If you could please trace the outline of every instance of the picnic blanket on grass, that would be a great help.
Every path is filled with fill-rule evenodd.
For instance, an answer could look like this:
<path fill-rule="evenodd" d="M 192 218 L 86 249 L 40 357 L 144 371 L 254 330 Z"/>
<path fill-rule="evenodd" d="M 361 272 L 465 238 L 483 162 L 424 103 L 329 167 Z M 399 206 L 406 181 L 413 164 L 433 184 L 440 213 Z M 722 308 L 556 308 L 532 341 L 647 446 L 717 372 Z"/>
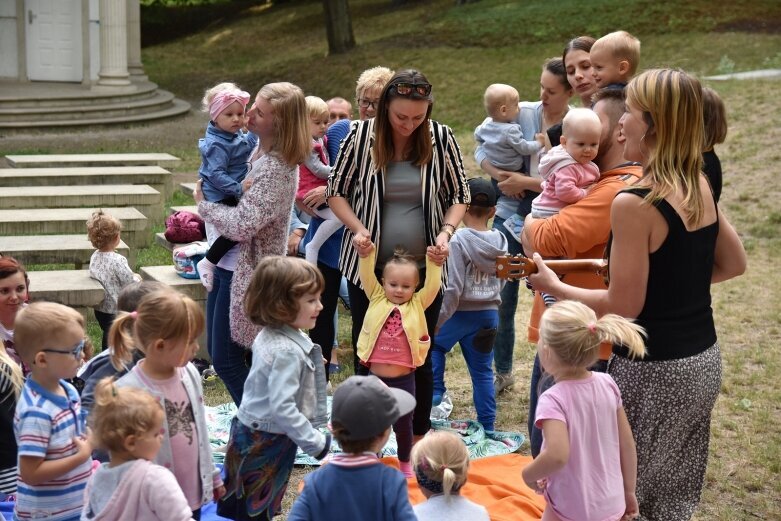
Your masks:
<path fill-rule="evenodd" d="M 442 420 L 432 419 L 432 430 L 449 430 L 459 435 L 464 441 L 469 451 L 470 459 L 475 459 L 511 453 L 516 452 L 524 442 L 525 436 L 519 433 L 495 431 L 491 433 L 485 431 L 479 423 L 473 420 Z M 236 413 L 237 407 L 232 403 L 212 407 L 206 407 L 206 420 L 209 430 L 209 438 L 214 454 L 215 462 L 221 464 L 224 460 L 224 453 L 216 450 L 228 443 L 231 422 Z M 318 466 L 322 463 L 299 449 L 296 456 L 295 465 Z M 389 441 L 383 449 L 381 455 L 385 457 L 392 457 L 397 455 L 397 447 L 395 435 L 391 434 Z M 337 443 L 334 439 L 331 448 L 332 453 L 342 452 Z M 331 408 L 331 398 L 329 395 L 327 404 L 329 421 Z"/>

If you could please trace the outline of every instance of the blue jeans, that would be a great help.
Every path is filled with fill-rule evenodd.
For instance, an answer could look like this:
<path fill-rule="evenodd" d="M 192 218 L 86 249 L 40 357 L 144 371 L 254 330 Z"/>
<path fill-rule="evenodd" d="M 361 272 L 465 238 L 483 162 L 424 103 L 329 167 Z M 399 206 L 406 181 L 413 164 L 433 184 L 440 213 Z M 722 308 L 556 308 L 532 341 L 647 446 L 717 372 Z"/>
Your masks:
<path fill-rule="evenodd" d="M 497 373 L 508 374 L 512 372 L 513 354 L 515 343 L 515 331 L 514 324 L 519 292 L 519 280 L 508 280 L 500 293 L 501 301 L 498 310 L 499 317 L 498 322 L 497 334 L 494 346 L 494 365 Z M 503 225 L 505 219 L 495 216 L 492 227 L 504 234 L 508 242 L 508 253 L 512 255 L 522 253 L 522 246 L 510 234 Z"/>
<path fill-rule="evenodd" d="M 445 391 L 444 377 L 445 365 L 445 356 L 457 342 L 459 343 L 471 377 L 473 392 L 473 401 L 477 414 L 477 419 L 486 431 L 494 431 L 494 426 L 496 415 L 496 404 L 493 383 L 493 373 L 492 368 L 493 352 L 484 353 L 475 349 L 472 344 L 475 335 L 481 328 L 496 328 L 498 323 L 498 314 L 496 310 L 482 310 L 480 311 L 458 311 L 446 322 L 442 326 L 436 336 L 431 356 L 434 381 L 433 386 L 435 395 L 443 395 Z"/>
<path fill-rule="evenodd" d="M 535 355 L 530 384 L 530 392 L 528 422 L 528 429 L 530 440 L 532 458 L 535 458 L 540 454 L 543 438 L 542 430 L 535 427 L 536 408 L 539 397 L 541 394 L 554 385 L 555 381 L 550 375 L 543 373 L 538 354 Z M 607 361 L 600 360 L 590 367 L 590 371 L 607 372 Z"/>
<path fill-rule="evenodd" d="M 232 340 L 230 330 L 229 312 L 230 304 L 230 291 L 233 272 L 217 267 L 214 273 L 213 290 L 208 293 L 206 311 L 207 340 L 208 350 L 215 370 L 224 383 L 227 389 L 237 406 L 241 403 L 245 380 L 250 372 L 245 360 L 246 349 Z"/>

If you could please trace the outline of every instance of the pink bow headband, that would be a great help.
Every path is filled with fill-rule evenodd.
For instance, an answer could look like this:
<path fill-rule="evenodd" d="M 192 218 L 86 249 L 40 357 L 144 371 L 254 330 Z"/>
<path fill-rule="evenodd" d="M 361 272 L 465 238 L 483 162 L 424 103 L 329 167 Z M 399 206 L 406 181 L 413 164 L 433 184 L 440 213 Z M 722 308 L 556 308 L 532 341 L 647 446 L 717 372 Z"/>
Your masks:
<path fill-rule="evenodd" d="M 245 108 L 250 99 L 249 93 L 239 90 L 228 90 L 217 93 L 209 106 L 210 119 L 213 121 L 230 105 L 235 102 L 238 102 Z"/>

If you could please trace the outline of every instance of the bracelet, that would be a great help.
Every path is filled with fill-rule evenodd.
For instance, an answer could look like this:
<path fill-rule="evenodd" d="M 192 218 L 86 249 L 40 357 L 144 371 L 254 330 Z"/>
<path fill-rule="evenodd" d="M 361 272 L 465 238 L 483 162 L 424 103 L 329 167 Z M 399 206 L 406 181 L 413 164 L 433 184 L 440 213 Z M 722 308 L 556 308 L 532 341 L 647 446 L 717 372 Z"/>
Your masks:
<path fill-rule="evenodd" d="M 444 224 L 440 229 L 440 233 L 446 233 L 448 236 L 448 240 L 452 239 L 452 238 L 454 234 L 454 229 L 455 229 L 452 225 L 446 224 Z M 453 227 L 453 230 L 449 229 Z"/>

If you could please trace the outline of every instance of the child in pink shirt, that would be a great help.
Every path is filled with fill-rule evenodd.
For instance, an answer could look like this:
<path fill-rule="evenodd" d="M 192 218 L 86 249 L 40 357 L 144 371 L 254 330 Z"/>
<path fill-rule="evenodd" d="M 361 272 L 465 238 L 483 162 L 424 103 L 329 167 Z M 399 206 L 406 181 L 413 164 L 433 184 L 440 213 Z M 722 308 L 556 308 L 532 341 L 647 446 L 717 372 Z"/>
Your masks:
<path fill-rule="evenodd" d="M 416 260 L 398 248 L 386 263 L 379 282 L 375 273 L 376 248 L 369 238 L 360 243 L 354 243 L 359 257 L 359 274 L 362 286 L 369 300 L 369 304 L 363 323 L 357 346 L 358 356 L 362 364 L 367 365 L 372 373 L 378 377 L 390 387 L 401 389 L 415 396 L 415 368 L 422 365 L 431 346 L 431 342 L 425 317 L 425 310 L 434 301 L 441 287 L 441 267 L 431 261 L 437 247 L 429 245 L 427 252 L 425 281 L 422 290 L 415 292 L 419 282 L 419 273 Z M 414 476 L 410 460 L 413 437 L 412 412 L 398 419 L 393 426 L 397 439 L 400 468 L 407 478 Z"/>
<path fill-rule="evenodd" d="M 586 188 L 598 180 L 600 176 L 599 168 L 593 161 L 597 154 L 601 135 L 601 123 L 596 114 L 590 109 L 578 108 L 571 109 L 563 119 L 562 128 L 561 144 L 552 148 L 540 160 L 539 171 L 543 180 L 541 193 L 532 202 L 532 217 L 537 218 L 545 218 L 557 214 L 561 209 L 582 199 L 586 194 Z"/>
<path fill-rule="evenodd" d="M 600 343 L 608 342 L 625 345 L 633 356 L 642 357 L 645 352 L 642 328 L 617 315 L 610 314 L 597 319 L 593 310 L 576 301 L 563 301 L 555 304 L 544 313 L 540 324 L 539 357 L 545 371 L 553 376 L 557 383 L 541 395 L 536 410 L 536 425 L 543 430 L 542 453 L 521 472 L 526 485 L 544 495 L 548 504 L 542 517 L 543 521 L 615 521 L 634 519 L 638 514 L 638 502 L 635 494 L 637 466 L 634 438 L 621 399 L 619 388 L 609 375 L 587 370 L 597 361 Z"/>

